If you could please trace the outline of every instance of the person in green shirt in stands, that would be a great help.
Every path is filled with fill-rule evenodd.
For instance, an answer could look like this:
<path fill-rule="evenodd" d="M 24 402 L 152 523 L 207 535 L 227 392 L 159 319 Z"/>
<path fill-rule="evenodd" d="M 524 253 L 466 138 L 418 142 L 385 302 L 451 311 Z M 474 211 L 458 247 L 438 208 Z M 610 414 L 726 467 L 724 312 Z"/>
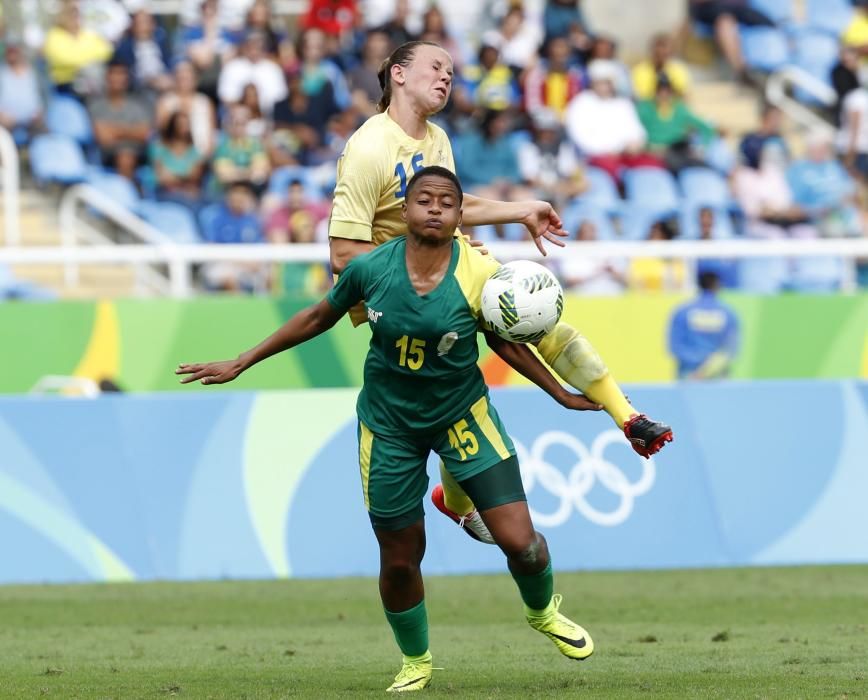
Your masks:
<path fill-rule="evenodd" d="M 637 112 L 640 120 L 647 133 L 647 144 L 649 149 L 661 155 L 670 170 L 677 171 L 685 167 L 704 164 L 692 147 L 691 138 L 694 134 L 698 134 L 703 144 L 708 144 L 716 134 L 715 127 L 691 111 L 678 94 L 664 73 L 658 76 L 654 99 L 638 101 Z"/>

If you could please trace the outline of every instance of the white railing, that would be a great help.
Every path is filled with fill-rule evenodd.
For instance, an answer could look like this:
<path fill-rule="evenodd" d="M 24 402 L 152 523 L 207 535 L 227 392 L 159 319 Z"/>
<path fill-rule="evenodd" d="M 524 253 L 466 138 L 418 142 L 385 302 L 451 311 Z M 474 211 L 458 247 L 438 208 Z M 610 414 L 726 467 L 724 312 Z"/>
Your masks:
<path fill-rule="evenodd" d="M 6 129 L 0 126 L 0 177 L 2 181 L 4 214 L 4 238 L 6 246 L 16 246 L 20 244 L 19 211 L 20 192 L 19 179 L 19 162 L 18 151 L 11 133 Z"/>
<path fill-rule="evenodd" d="M 834 134 L 834 127 L 826 120 L 788 94 L 788 89 L 799 88 L 808 93 L 822 104 L 826 106 L 832 106 L 837 98 L 835 91 L 828 85 L 805 71 L 795 66 L 787 66 L 772 74 L 768 79 L 765 89 L 766 98 L 768 102 L 778 107 L 788 116 L 801 126 L 808 129 L 814 128 L 826 130 Z"/>
<path fill-rule="evenodd" d="M 168 293 L 176 297 L 187 297 L 193 293 L 192 265 L 200 263 L 213 262 L 260 262 L 264 263 L 301 262 L 327 262 L 329 250 L 327 244 L 235 245 L 181 245 L 161 243 L 154 245 L 113 245 L 46 247 L 14 247 L 0 248 L 0 263 L 45 264 L 61 264 L 74 267 L 82 264 L 103 265 L 165 265 L 169 276 Z M 855 286 L 854 262 L 857 257 L 868 257 L 868 239 L 823 239 L 819 240 L 729 240 L 709 242 L 701 241 L 660 241 L 569 243 L 567 247 L 552 249 L 548 257 L 559 260 L 571 255 L 595 258 L 642 258 L 653 257 L 676 258 L 691 261 L 704 258 L 823 257 L 840 257 L 850 261 L 850 271 L 845 280 L 844 291 L 852 291 Z M 522 259 L 540 260 L 541 256 L 532 243 L 500 243 L 488 244 L 491 254 L 501 260 Z"/>
<path fill-rule="evenodd" d="M 79 215 L 79 208 L 83 205 L 89 207 L 122 229 L 139 242 L 157 247 L 174 246 L 173 240 L 91 185 L 81 184 L 70 187 L 64 194 L 59 205 L 58 217 L 63 251 L 71 251 L 75 249 L 80 238 L 98 246 L 111 246 L 115 243 L 106 235 Z M 141 287 L 150 288 L 162 295 L 169 292 L 165 276 L 148 267 L 143 262 L 135 265 L 138 283 Z M 67 287 L 76 286 L 79 276 L 79 264 L 73 263 L 71 255 L 64 255 L 64 282 Z"/>
<path fill-rule="evenodd" d="M 299 15 L 307 10 L 309 4 L 308 0 L 272 0 L 271 7 L 273 14 L 278 16 L 291 15 Z M 167 15 L 172 16 L 180 14 L 182 5 L 181 0 L 150 0 L 148 7 L 151 13 L 155 15 Z"/>

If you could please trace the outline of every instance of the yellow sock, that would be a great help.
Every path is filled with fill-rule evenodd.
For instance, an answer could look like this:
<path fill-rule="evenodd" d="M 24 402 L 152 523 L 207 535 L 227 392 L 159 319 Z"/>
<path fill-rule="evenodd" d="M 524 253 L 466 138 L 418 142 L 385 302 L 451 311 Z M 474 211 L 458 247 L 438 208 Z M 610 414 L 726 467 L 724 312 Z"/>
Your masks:
<path fill-rule="evenodd" d="M 583 393 L 594 402 L 601 404 L 621 429 L 630 417 L 638 412 L 629 402 L 610 374 L 606 374 L 603 378 L 597 380 L 585 387 Z"/>
<path fill-rule="evenodd" d="M 602 405 L 620 428 L 636 411 L 630 404 L 610 374 L 603 360 L 587 339 L 576 330 L 564 322 L 559 322 L 550 334 L 541 340 L 537 347 L 542 357 L 562 380 L 583 393 L 592 400 Z"/>
<path fill-rule="evenodd" d="M 473 503 L 451 474 L 447 470 L 443 461 L 441 460 L 440 465 L 441 483 L 443 488 L 444 498 L 444 502 L 447 508 L 460 516 L 464 516 L 472 512 L 475 508 Z"/>

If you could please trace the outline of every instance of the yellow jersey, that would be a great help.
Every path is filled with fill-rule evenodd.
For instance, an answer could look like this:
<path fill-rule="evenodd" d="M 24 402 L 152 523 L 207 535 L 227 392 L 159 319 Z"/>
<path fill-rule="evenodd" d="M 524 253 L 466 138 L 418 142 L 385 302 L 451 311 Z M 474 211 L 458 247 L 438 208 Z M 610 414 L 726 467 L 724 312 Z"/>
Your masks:
<path fill-rule="evenodd" d="M 406 225 L 401 218 L 401 211 L 407 184 L 414 174 L 423 167 L 437 165 L 455 172 L 455 165 L 450 143 L 444 129 L 428 121 L 426 136 L 421 140 L 412 138 L 385 112 L 370 118 L 350 137 L 338 162 L 336 186 L 329 226 L 329 236 L 369 242 L 379 245 L 406 233 Z"/>

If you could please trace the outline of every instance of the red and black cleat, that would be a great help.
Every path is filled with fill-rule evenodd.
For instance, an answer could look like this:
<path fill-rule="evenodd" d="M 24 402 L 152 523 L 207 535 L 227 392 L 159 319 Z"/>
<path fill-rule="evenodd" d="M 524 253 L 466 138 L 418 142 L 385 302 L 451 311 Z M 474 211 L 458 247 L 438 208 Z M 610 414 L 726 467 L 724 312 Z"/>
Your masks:
<path fill-rule="evenodd" d="M 634 450 L 646 459 L 660 451 L 667 442 L 672 442 L 674 437 L 671 427 L 665 424 L 651 420 L 644 414 L 638 414 L 631 417 L 624 425 L 624 433 Z"/>

